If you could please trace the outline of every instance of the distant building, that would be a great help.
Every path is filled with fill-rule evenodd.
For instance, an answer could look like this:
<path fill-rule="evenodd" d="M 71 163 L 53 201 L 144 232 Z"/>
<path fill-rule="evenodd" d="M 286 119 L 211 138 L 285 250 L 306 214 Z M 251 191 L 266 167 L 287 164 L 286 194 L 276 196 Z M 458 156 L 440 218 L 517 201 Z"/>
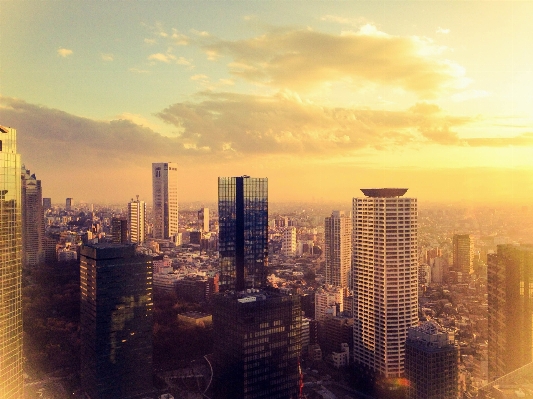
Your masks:
<path fill-rule="evenodd" d="M 44 210 L 48 210 L 52 208 L 52 205 L 51 198 L 43 198 L 43 206 Z"/>
<path fill-rule="evenodd" d="M 219 259 L 221 272 L 220 285 L 221 291 L 235 289 L 239 291 L 245 288 L 263 286 L 266 279 L 266 268 L 268 260 L 268 178 L 252 178 L 247 176 L 239 177 L 218 177 L 219 239 Z"/>
<path fill-rule="evenodd" d="M 326 283 L 335 286 L 346 288 L 351 286 L 349 279 L 351 264 L 351 248 L 352 222 L 348 216 L 341 211 L 333 211 L 330 217 L 325 217 L 325 250 L 326 272 Z"/>
<path fill-rule="evenodd" d="M 68 211 L 72 210 L 73 202 L 73 198 L 66 198 L 66 210 Z"/>
<path fill-rule="evenodd" d="M 288 227 L 283 230 L 282 247 L 282 254 L 285 256 L 295 256 L 297 248 L 296 243 L 296 227 Z"/>
<path fill-rule="evenodd" d="M 22 231 L 23 253 L 23 265 L 29 267 L 36 265 L 44 260 L 43 240 L 45 231 L 44 226 L 44 212 L 42 202 L 42 192 L 41 181 L 37 180 L 35 174 L 33 174 L 22 165 L 22 172 L 21 176 L 22 180 Z"/>
<path fill-rule="evenodd" d="M 488 363 L 489 381 L 499 378 L 533 361 L 532 351 L 533 331 L 533 245 L 518 246 L 508 245 L 498 245 L 496 254 L 488 255 L 488 350 Z"/>
<path fill-rule="evenodd" d="M 409 328 L 418 324 L 418 272 L 417 199 L 402 197 L 408 189 L 385 188 L 381 189 L 361 189 L 366 197 L 353 199 L 353 248 L 352 252 L 353 284 L 354 295 L 353 302 L 354 332 L 354 361 L 386 378 L 396 378 L 402 376 L 404 369 L 405 342 Z"/>
<path fill-rule="evenodd" d="M 166 163 L 152 163 L 152 170 L 153 194 L 153 216 L 154 220 L 153 227 L 153 237 L 157 239 L 169 239 L 174 237 L 178 232 L 178 179 L 177 164 L 172 162 Z"/>
<path fill-rule="evenodd" d="M 111 234 L 113 243 L 120 243 L 125 244 L 130 242 L 129 237 L 128 220 L 125 218 L 112 218 L 111 223 Z"/>
<path fill-rule="evenodd" d="M 458 369 L 459 351 L 458 347 L 454 342 L 454 333 L 444 329 L 434 322 L 423 322 L 420 326 L 410 328 L 405 346 L 405 376 L 409 380 L 408 399 L 458 399 Z"/>
<path fill-rule="evenodd" d="M 315 319 L 319 321 L 324 319 L 327 315 L 334 316 L 343 311 L 343 304 L 344 290 L 340 287 L 326 286 L 318 289 L 315 293 Z"/>
<path fill-rule="evenodd" d="M 473 239 L 470 235 L 466 234 L 463 235 L 455 234 L 452 241 L 453 247 L 453 267 L 456 272 L 461 272 L 464 278 L 468 277 L 473 271 Z"/>
<path fill-rule="evenodd" d="M 152 373 L 152 330 L 153 310 L 152 287 L 152 262 L 150 257 L 136 254 L 134 245 L 114 244 L 93 244 L 82 246 L 80 267 L 81 273 L 81 311 L 80 328 L 81 350 L 81 379 L 82 389 L 93 399 L 139 399 L 151 396 L 153 392 Z"/>
<path fill-rule="evenodd" d="M 213 322 L 214 340 L 213 366 L 215 371 L 214 378 L 214 397 L 218 399 L 227 399 L 292 398 L 297 396 L 299 387 L 299 358 L 301 351 L 301 311 L 299 297 L 286 295 L 270 291 L 250 289 L 249 292 L 220 294 L 214 302 Z"/>
<path fill-rule="evenodd" d="M 209 208 L 204 207 L 198 211 L 198 223 L 200 230 L 204 232 L 208 232 L 210 231 L 210 227 L 209 222 L 210 224 L 209 212 Z"/>
<path fill-rule="evenodd" d="M 140 201 L 137 196 L 136 200 L 131 200 L 128 204 L 128 215 L 129 235 L 129 239 L 131 243 L 141 244 L 146 241 L 146 204 L 144 201 Z"/>
<path fill-rule="evenodd" d="M 353 348 L 353 318 L 339 315 L 335 316 L 329 315 L 319 322 L 319 342 L 324 354 L 328 355 L 339 350 L 339 349 L 343 343 L 347 343 L 350 348 L 350 353 Z"/>
<path fill-rule="evenodd" d="M 19 399 L 24 397 L 23 390 L 23 360 L 22 343 L 23 339 L 22 316 L 22 236 L 20 156 L 17 152 L 16 145 L 16 130 L 8 127 L 0 126 L 0 261 L 0 383 L 0 398 L 5 399 Z"/>

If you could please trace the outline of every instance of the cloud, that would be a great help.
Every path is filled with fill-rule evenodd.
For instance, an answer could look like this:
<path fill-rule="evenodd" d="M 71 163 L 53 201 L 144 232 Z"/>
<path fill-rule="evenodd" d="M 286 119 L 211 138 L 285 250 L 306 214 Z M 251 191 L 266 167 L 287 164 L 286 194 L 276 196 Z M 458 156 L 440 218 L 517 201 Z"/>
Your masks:
<path fill-rule="evenodd" d="M 366 19 L 362 17 L 356 18 L 350 18 L 341 16 L 333 15 L 326 15 L 320 18 L 322 21 L 338 23 L 339 24 L 357 26 L 366 23 Z"/>
<path fill-rule="evenodd" d="M 154 39 L 145 38 L 144 40 L 144 44 L 145 43 L 149 45 L 153 45 L 157 43 L 157 41 L 158 40 Z"/>
<path fill-rule="evenodd" d="M 179 57 L 176 61 L 176 63 L 180 65 L 191 66 L 192 64 L 191 60 L 187 60 L 187 59 L 183 57 Z"/>
<path fill-rule="evenodd" d="M 133 73 L 140 74 L 149 74 L 150 72 L 151 71 L 145 70 L 144 70 L 136 68 L 129 68 L 128 71 Z"/>
<path fill-rule="evenodd" d="M 113 54 L 109 54 L 109 53 L 106 54 L 102 53 L 101 55 L 101 59 L 104 61 L 113 61 L 114 59 L 114 58 Z"/>
<path fill-rule="evenodd" d="M 276 88 L 286 88 L 300 91 L 311 90 L 327 83 L 346 81 L 358 86 L 369 84 L 387 85 L 400 88 L 418 95 L 423 98 L 430 98 L 447 91 L 465 87 L 465 69 L 443 57 L 444 46 L 438 46 L 428 38 L 392 36 L 380 31 L 374 25 L 366 24 L 357 31 L 337 35 L 305 29 L 277 29 L 249 39 L 232 41 L 212 38 L 200 44 L 210 60 L 215 60 L 222 56 L 227 56 L 232 58 L 228 65 L 229 70 L 232 75 L 254 83 L 266 84 Z"/>
<path fill-rule="evenodd" d="M 487 91 L 483 90 L 468 89 L 470 90 L 465 90 L 457 93 L 451 96 L 451 99 L 456 102 L 461 102 L 470 100 L 475 99 L 482 98 L 490 96 L 491 93 Z"/>
<path fill-rule="evenodd" d="M 196 81 L 205 81 L 209 80 L 209 77 L 207 75 L 203 74 L 197 74 L 192 76 L 191 75 L 190 79 Z"/>
<path fill-rule="evenodd" d="M 166 63 L 170 63 L 172 61 L 176 60 L 176 56 L 175 56 L 171 54 L 156 53 L 148 56 L 148 60 L 154 61 L 158 61 Z"/>
<path fill-rule="evenodd" d="M 57 50 L 57 54 L 62 57 L 65 58 L 74 53 L 73 52 L 73 51 L 69 49 L 64 48 L 60 48 Z"/>
<path fill-rule="evenodd" d="M 450 29 L 446 29 L 444 28 L 438 27 L 436 31 L 436 33 L 441 34 L 448 34 L 450 33 Z"/>
<path fill-rule="evenodd" d="M 520 146 L 533 146 L 533 133 L 525 133 L 516 136 L 508 137 L 502 137 L 480 138 L 473 138 L 465 139 L 466 143 L 470 146 L 475 147 L 497 147 Z"/>

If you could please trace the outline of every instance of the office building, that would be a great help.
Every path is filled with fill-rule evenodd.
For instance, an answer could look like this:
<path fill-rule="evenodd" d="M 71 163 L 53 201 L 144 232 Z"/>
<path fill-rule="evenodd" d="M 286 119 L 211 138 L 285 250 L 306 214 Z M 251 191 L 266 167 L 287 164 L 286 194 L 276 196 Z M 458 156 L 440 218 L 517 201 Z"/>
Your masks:
<path fill-rule="evenodd" d="M 157 239 L 166 239 L 173 238 L 178 232 L 178 179 L 177 164 L 170 162 L 168 163 L 152 163 L 152 169 L 153 191 L 153 237 Z"/>
<path fill-rule="evenodd" d="M 21 180 L 22 220 L 23 260 L 23 265 L 27 267 L 35 266 L 44 260 L 43 240 L 44 234 L 44 212 L 42 202 L 42 192 L 41 181 L 36 179 L 35 174 L 31 174 L 29 170 L 22 166 Z"/>
<path fill-rule="evenodd" d="M 532 350 L 533 344 L 533 245 L 516 246 L 510 245 L 497 245 L 497 254 L 488 254 L 487 278 L 488 290 L 488 366 L 489 380 L 491 381 L 509 373 L 526 364 L 533 362 Z"/>
<path fill-rule="evenodd" d="M 128 206 L 129 239 L 131 243 L 135 243 L 140 244 L 144 243 L 146 239 L 146 204 L 144 201 L 140 201 L 137 196 L 136 200 L 132 199 Z"/>
<path fill-rule="evenodd" d="M 268 178 L 252 178 L 247 176 L 239 177 L 218 177 L 219 236 L 219 259 L 221 271 L 220 290 L 240 290 L 251 287 L 263 287 L 266 281 L 266 268 L 268 261 Z"/>
<path fill-rule="evenodd" d="M 209 225 L 210 221 L 209 216 L 209 208 L 204 207 L 198 211 L 198 221 L 199 229 L 203 232 L 208 232 L 210 231 L 210 227 Z"/>
<path fill-rule="evenodd" d="M 68 211 L 72 210 L 73 202 L 73 198 L 66 198 L 66 210 Z"/>
<path fill-rule="evenodd" d="M 466 234 L 463 235 L 455 234 L 452 239 L 453 249 L 453 263 L 454 271 L 462 273 L 464 279 L 466 282 L 468 277 L 473 271 L 473 239 L 470 235 Z"/>
<path fill-rule="evenodd" d="M 124 244 L 129 243 L 129 236 L 128 221 L 126 218 L 118 217 L 113 217 L 111 221 L 111 234 L 113 243 Z"/>
<path fill-rule="evenodd" d="M 409 380 L 408 391 L 408 399 L 458 399 L 458 370 L 459 350 L 454 341 L 454 332 L 444 329 L 434 321 L 429 321 L 409 329 L 405 349 L 405 376 Z"/>
<path fill-rule="evenodd" d="M 153 315 L 152 282 L 152 257 L 136 254 L 134 244 L 92 244 L 82 246 L 80 253 L 81 307 L 80 328 L 81 350 L 81 380 L 82 388 L 91 399 L 141 399 L 152 395 L 152 325 Z"/>
<path fill-rule="evenodd" d="M 354 296 L 353 301 L 354 333 L 354 361 L 385 378 L 401 377 L 404 370 L 405 343 L 408 329 L 418 323 L 418 286 L 417 200 L 413 198 L 402 198 L 408 189 L 384 188 L 382 189 L 361 189 L 366 197 L 353 199 L 353 206 L 352 267 Z"/>
<path fill-rule="evenodd" d="M 316 290 L 315 295 L 315 319 L 319 321 L 323 320 L 327 315 L 335 316 L 344 310 L 343 302 L 344 296 L 344 290 L 340 287 L 326 285 Z"/>
<path fill-rule="evenodd" d="M 44 210 L 48 210 L 52 208 L 52 205 L 51 198 L 43 198 L 43 203 L 42 203 Z"/>
<path fill-rule="evenodd" d="M 23 397 L 23 363 L 22 342 L 23 337 L 22 324 L 22 290 L 21 286 L 22 272 L 22 238 L 20 156 L 16 151 L 16 129 L 0 126 L 0 254 L 0 273 L 1 277 L 0 294 L 0 398 L 5 399 L 19 399 Z"/>
<path fill-rule="evenodd" d="M 349 279 L 351 266 L 351 246 L 352 222 L 348 216 L 341 211 L 333 211 L 330 217 L 325 217 L 325 250 L 326 272 L 326 284 L 346 288 L 351 286 Z"/>
<path fill-rule="evenodd" d="M 299 386 L 299 358 L 301 350 L 301 328 L 302 320 L 299 296 L 285 295 L 274 291 L 254 289 L 249 289 L 240 293 L 228 292 L 215 297 L 213 315 L 214 343 L 213 363 L 214 371 L 214 397 L 218 399 L 257 399 L 261 398 L 278 399 L 297 398 Z"/>
<path fill-rule="evenodd" d="M 291 226 L 292 227 L 286 227 L 283 232 L 282 241 L 282 254 L 285 256 L 291 257 L 296 255 L 297 244 L 296 235 L 296 228 Z"/>

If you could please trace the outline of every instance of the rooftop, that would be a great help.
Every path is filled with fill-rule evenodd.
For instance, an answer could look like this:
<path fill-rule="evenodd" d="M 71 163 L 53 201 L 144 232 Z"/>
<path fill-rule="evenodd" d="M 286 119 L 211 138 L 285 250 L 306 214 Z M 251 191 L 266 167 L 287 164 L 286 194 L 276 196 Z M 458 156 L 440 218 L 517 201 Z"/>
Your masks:
<path fill-rule="evenodd" d="M 408 188 L 373 188 L 369 189 L 361 189 L 364 195 L 368 197 L 379 198 L 387 198 L 398 197 L 402 196 L 407 192 Z"/>

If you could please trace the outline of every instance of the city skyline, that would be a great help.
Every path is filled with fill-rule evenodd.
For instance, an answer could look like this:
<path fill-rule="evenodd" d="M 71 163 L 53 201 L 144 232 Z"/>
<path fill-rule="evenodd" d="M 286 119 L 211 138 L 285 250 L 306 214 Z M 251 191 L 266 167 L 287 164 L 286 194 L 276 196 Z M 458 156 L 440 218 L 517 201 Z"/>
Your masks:
<path fill-rule="evenodd" d="M 527 40 L 533 9 L 532 2 L 310 2 L 305 4 L 280 2 L 218 3 L 207 8 L 191 2 L 131 2 L 131 7 L 119 2 L 29 2 L 2 2 L 3 23 L 0 32 L 3 38 L 0 109 L 1 124 L 17 129 L 22 161 L 43 180 L 43 197 L 51 197 L 55 203 L 68 196 L 86 202 L 127 202 L 133 189 L 143 198 L 152 198 L 149 165 L 162 159 L 178 163 L 180 201 L 216 201 L 214 183 L 218 176 L 256 175 L 269 177 L 271 202 L 317 199 L 348 202 L 362 187 L 408 187 L 419 201 L 526 202 L 532 199 L 533 159 L 528 155 L 533 144 L 531 107 L 533 100 L 532 43 Z"/>

